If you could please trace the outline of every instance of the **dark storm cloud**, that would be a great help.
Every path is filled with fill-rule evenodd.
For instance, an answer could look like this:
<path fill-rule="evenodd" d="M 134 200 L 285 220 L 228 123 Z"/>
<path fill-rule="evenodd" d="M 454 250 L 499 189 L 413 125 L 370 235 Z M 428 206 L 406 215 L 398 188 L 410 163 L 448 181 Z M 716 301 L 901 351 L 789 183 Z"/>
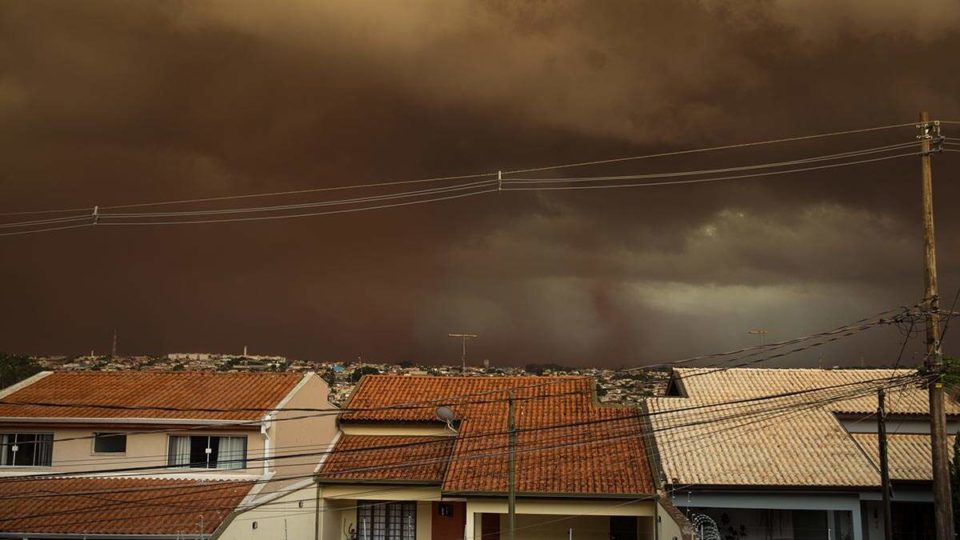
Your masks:
<path fill-rule="evenodd" d="M 909 121 L 924 107 L 940 118 L 960 118 L 960 71 L 953 51 L 960 50 L 960 6 L 948 0 L 927 3 L 656 1 L 634 2 L 302 2 L 0 2 L 0 210 L 84 206 L 300 188 L 503 169 Z M 747 344 L 745 329 L 770 325 L 781 338 L 822 329 L 920 296 L 917 163 L 906 161 L 763 181 L 618 192 L 494 196 L 435 206 L 274 223 L 67 232 L 0 241 L 5 310 L 0 349 L 74 352 L 105 347 L 115 325 L 129 351 L 256 349 L 320 359 L 354 357 L 442 361 L 456 355 L 445 332 L 460 329 L 480 332 L 476 353 L 498 362 L 550 361 L 615 364 L 649 362 Z M 893 133 L 621 165 L 602 172 L 648 172 L 753 163 L 911 140 L 908 129 Z M 960 169 L 947 154 L 935 158 L 944 294 L 960 285 L 957 264 L 959 219 L 945 210 L 960 193 L 947 179 Z M 836 363 L 864 353 L 886 361 L 896 334 L 838 349 Z"/>

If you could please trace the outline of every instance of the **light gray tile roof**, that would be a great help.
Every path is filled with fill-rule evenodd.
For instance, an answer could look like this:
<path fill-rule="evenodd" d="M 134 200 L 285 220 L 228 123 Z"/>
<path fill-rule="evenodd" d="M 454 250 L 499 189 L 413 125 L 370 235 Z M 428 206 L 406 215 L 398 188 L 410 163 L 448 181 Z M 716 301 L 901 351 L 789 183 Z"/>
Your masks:
<path fill-rule="evenodd" d="M 873 414 L 876 409 L 875 380 L 913 374 L 910 370 L 732 369 L 689 368 L 675 370 L 674 375 L 689 398 L 667 397 L 648 399 L 659 460 L 668 484 L 735 486 L 866 487 L 879 485 L 879 473 L 869 454 L 840 424 L 836 414 Z M 889 391 L 888 404 L 899 414 L 926 414 L 926 390 L 910 386 Z M 960 406 L 949 400 L 947 412 L 954 414 L 960 413 Z M 891 467 L 900 467 L 908 462 L 907 458 L 895 461 L 891 456 Z M 911 478 L 911 472 L 898 470 L 894 478 Z M 919 455 L 919 450 L 911 449 L 910 456 Z"/>
<path fill-rule="evenodd" d="M 888 434 L 887 438 L 888 444 L 888 464 L 892 480 L 931 480 L 932 474 L 930 437 L 926 434 L 900 434 Z M 873 433 L 854 433 L 853 437 L 875 465 L 879 467 L 879 453 L 878 436 Z M 955 436 L 948 436 L 948 451 L 952 452 Z"/>

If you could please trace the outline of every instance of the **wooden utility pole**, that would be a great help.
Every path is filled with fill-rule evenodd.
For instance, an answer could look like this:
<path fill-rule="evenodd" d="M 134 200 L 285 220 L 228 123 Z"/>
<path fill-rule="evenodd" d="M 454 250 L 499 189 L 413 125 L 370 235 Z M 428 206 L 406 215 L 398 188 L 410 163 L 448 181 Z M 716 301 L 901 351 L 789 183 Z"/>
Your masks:
<path fill-rule="evenodd" d="M 934 226 L 931 156 L 931 142 L 939 143 L 939 123 L 930 123 L 927 112 L 921 112 L 919 118 L 921 151 L 922 195 L 922 221 L 923 225 L 925 306 L 927 311 L 926 330 L 927 355 L 924 362 L 928 372 L 934 377 L 929 384 L 929 400 L 931 431 L 931 449 L 934 495 L 934 509 L 937 540 L 954 540 L 952 502 L 947 455 L 945 410 L 942 377 L 943 358 L 940 340 L 938 291 Z"/>
<path fill-rule="evenodd" d="M 515 516 L 516 494 L 516 473 L 515 469 L 516 465 L 516 433 L 513 396 L 512 391 L 508 395 L 508 445 L 509 449 L 508 468 L 508 540 L 515 540 Z"/>
<path fill-rule="evenodd" d="M 878 422 L 878 431 L 879 455 L 881 479 L 882 499 L 882 507 L 884 527 L 884 539 L 889 540 L 893 539 L 892 526 L 891 501 L 891 489 L 888 466 L 887 441 L 885 423 L 885 394 L 882 388 L 878 390 L 878 408 L 877 412 Z"/>

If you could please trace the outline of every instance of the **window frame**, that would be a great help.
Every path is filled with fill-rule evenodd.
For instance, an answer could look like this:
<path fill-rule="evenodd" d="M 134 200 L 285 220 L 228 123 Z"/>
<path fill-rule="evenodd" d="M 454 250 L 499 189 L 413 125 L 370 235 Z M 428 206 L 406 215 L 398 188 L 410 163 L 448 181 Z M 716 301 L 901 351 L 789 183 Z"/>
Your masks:
<path fill-rule="evenodd" d="M 356 534 L 358 540 L 417 540 L 418 510 L 416 501 L 401 501 L 358 501 L 356 512 Z"/>
<path fill-rule="evenodd" d="M 167 452 L 166 467 L 190 470 L 211 471 L 246 471 L 248 462 L 249 438 L 247 434 L 225 433 L 206 433 L 202 434 L 174 433 L 167 436 Z M 217 466 L 209 467 L 212 447 L 211 438 L 221 439 L 230 438 L 242 440 L 242 459 L 239 467 L 225 467 L 219 466 L 221 462 L 219 458 L 221 441 L 217 441 Z M 191 453 L 190 447 L 194 438 L 206 438 L 207 459 L 206 466 L 193 465 L 189 457 Z M 172 445 L 175 437 L 184 437 L 190 441 L 187 446 L 187 462 L 183 464 L 176 464 Z"/>
<path fill-rule="evenodd" d="M 103 455 L 107 456 L 126 455 L 127 451 L 127 432 L 94 432 L 93 437 L 91 451 L 91 455 Z M 123 450 L 119 451 L 111 451 L 97 450 L 97 441 L 101 440 L 101 436 L 119 436 L 123 435 Z"/>
<path fill-rule="evenodd" d="M 0 433 L 0 469 L 13 468 L 45 468 L 53 466 L 53 453 L 54 433 L 42 431 L 5 431 Z M 19 447 L 21 443 L 17 440 L 18 436 L 27 435 L 37 437 L 44 436 L 49 438 L 43 441 L 39 441 L 40 444 L 45 444 L 48 448 L 44 453 L 48 463 L 37 464 L 35 460 L 37 453 L 36 447 L 33 451 L 34 462 L 30 464 L 3 463 L 3 460 L 7 453 L 5 447 L 17 447 L 17 450 L 10 450 L 11 455 L 10 460 L 16 461 L 16 454 L 20 451 Z M 8 436 L 14 436 L 14 441 L 8 444 L 4 442 Z M 38 444 L 36 439 L 31 443 L 22 443 L 25 444 Z"/>

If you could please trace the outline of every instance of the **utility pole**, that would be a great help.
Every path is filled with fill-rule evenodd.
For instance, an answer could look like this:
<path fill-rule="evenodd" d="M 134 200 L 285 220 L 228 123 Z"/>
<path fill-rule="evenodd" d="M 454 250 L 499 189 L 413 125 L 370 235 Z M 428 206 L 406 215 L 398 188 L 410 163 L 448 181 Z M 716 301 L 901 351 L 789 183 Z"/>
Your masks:
<path fill-rule="evenodd" d="M 511 390 L 508 395 L 508 445 L 509 449 L 508 468 L 508 540 L 515 540 L 515 516 L 516 494 L 516 462 L 516 432 L 514 408 L 513 394 Z"/>
<path fill-rule="evenodd" d="M 759 338 L 759 344 L 762 348 L 764 344 L 764 337 L 770 332 L 766 329 L 759 328 L 761 329 L 751 329 L 746 333 L 753 335 L 757 335 Z M 760 366 L 763 367 L 763 360 L 761 356 Z"/>
<path fill-rule="evenodd" d="M 460 338 L 462 343 L 461 369 L 461 373 L 465 374 L 466 370 L 466 341 L 469 339 L 474 339 L 480 336 L 475 334 L 461 333 L 449 333 L 448 337 Z"/>
<path fill-rule="evenodd" d="M 893 540 L 892 525 L 891 502 L 891 489 L 888 466 L 887 441 L 885 423 L 885 393 L 882 388 L 878 390 L 878 408 L 877 412 L 878 420 L 878 429 L 879 455 L 881 479 L 882 501 L 882 507 L 884 526 L 884 540 Z"/>
<path fill-rule="evenodd" d="M 922 215 L 924 258 L 924 282 L 925 288 L 924 303 L 927 311 L 926 330 L 927 353 L 924 364 L 928 372 L 934 376 L 928 385 L 931 431 L 931 449 L 934 495 L 934 509 L 937 540 L 954 540 L 951 490 L 947 458 L 946 429 L 942 375 L 943 360 L 940 339 L 939 316 L 939 305 L 934 227 L 932 176 L 931 162 L 932 144 L 940 145 L 939 122 L 930 123 L 927 111 L 919 114 L 919 138 L 921 145 Z"/>

